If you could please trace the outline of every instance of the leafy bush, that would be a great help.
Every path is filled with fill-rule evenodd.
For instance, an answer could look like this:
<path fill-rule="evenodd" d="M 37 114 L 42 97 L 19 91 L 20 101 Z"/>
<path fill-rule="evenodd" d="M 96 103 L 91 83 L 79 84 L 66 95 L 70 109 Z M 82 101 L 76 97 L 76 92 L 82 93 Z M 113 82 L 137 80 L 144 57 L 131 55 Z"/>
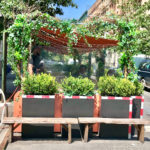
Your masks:
<path fill-rule="evenodd" d="M 55 77 L 54 77 L 49 74 L 41 74 L 37 75 L 28 76 L 23 80 L 22 84 L 22 88 L 24 92 L 24 94 L 39 95 L 52 95 L 56 93 L 57 92 L 57 88 L 58 84 L 55 80 Z"/>
<path fill-rule="evenodd" d="M 136 95 L 137 96 L 141 95 L 143 91 L 143 87 L 138 81 L 134 82 L 134 83 L 128 80 L 129 79 L 121 78 L 117 78 L 113 76 L 102 76 L 104 77 L 100 77 L 99 80 L 98 85 L 98 89 L 101 94 L 101 95 L 106 96 L 116 96 L 127 97 Z"/>
<path fill-rule="evenodd" d="M 115 96 L 116 94 L 115 88 L 117 83 L 117 78 L 116 78 L 113 76 L 102 76 L 104 77 L 100 77 L 99 80 L 98 84 L 99 92 L 102 94 L 100 95 L 109 96 Z"/>
<path fill-rule="evenodd" d="M 127 79 L 123 78 L 125 79 L 118 79 L 115 89 L 116 93 L 116 96 L 120 96 L 125 97 L 133 96 L 135 94 L 135 90 L 136 88 L 132 82 Z"/>
<path fill-rule="evenodd" d="M 94 91 L 95 85 L 92 81 L 87 78 L 80 78 L 82 77 L 76 78 L 71 76 L 67 78 L 65 78 L 62 82 L 62 87 L 64 94 L 71 96 L 73 95 L 86 96 L 90 96 L 94 95 Z"/>
<path fill-rule="evenodd" d="M 138 96 L 142 95 L 144 87 L 142 84 L 143 83 L 141 83 L 137 80 L 134 81 L 135 88 L 136 86 L 135 92 L 136 93 L 133 95 Z"/>

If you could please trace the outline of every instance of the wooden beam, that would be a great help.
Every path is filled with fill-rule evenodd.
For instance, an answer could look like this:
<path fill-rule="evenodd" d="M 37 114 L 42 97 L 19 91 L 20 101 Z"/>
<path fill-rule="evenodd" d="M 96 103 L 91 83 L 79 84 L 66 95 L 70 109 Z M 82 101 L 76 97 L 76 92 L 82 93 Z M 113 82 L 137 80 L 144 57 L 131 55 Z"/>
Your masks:
<path fill-rule="evenodd" d="M 138 136 L 140 142 L 144 143 L 144 125 L 139 125 L 139 129 Z"/>
<path fill-rule="evenodd" d="M 71 124 L 68 124 L 68 143 L 70 144 L 72 141 L 72 133 Z"/>
<path fill-rule="evenodd" d="M 88 138 L 89 128 L 89 124 L 87 124 L 85 125 L 84 138 L 84 142 L 88 142 Z"/>
<path fill-rule="evenodd" d="M 6 146 L 8 142 L 10 136 L 11 130 L 10 126 L 6 126 L 8 127 L 3 127 L 1 132 L 0 133 L 0 150 L 3 150 Z"/>
<path fill-rule="evenodd" d="M 10 133 L 8 141 L 10 143 L 12 143 L 13 139 L 13 125 L 10 125 L 9 129 L 10 127 Z"/>
<path fill-rule="evenodd" d="M 4 124 L 15 124 L 13 123 L 21 124 L 19 123 L 28 124 L 78 124 L 78 120 L 75 118 L 38 118 L 26 117 L 20 118 L 22 117 L 18 118 L 20 117 L 5 117 L 3 121 Z"/>
<path fill-rule="evenodd" d="M 90 124 L 94 123 L 98 123 L 113 124 L 125 124 L 140 125 L 150 125 L 150 120 L 142 119 L 136 119 L 122 118 L 98 118 L 94 117 L 88 118 L 82 118 L 82 117 L 78 119 L 79 121 L 79 123 L 87 124 L 88 123 L 92 123 Z"/>

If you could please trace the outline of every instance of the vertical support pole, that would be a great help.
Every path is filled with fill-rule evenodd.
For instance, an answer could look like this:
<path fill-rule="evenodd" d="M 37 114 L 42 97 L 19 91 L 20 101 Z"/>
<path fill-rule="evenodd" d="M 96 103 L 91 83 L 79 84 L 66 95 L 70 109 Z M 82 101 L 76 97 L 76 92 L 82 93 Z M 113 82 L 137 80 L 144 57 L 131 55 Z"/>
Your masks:
<path fill-rule="evenodd" d="M 68 143 L 69 145 L 72 141 L 72 135 L 71 124 L 68 124 Z"/>
<path fill-rule="evenodd" d="M 89 128 L 89 124 L 86 124 L 85 127 L 84 138 L 84 142 L 88 142 L 88 138 Z"/>
<path fill-rule="evenodd" d="M 100 111 L 101 113 L 101 96 L 99 94 L 95 94 L 97 95 L 94 95 L 94 106 L 93 110 L 94 108 L 93 117 L 100 117 L 101 116 Z M 100 125 L 101 124 L 97 123 L 93 125 L 93 132 L 98 133 L 99 131 Z"/>
<path fill-rule="evenodd" d="M 55 103 L 54 116 L 56 118 L 61 118 L 62 116 L 62 108 L 63 94 L 55 94 Z M 61 132 L 62 129 L 61 124 L 54 124 L 54 132 Z"/>
<path fill-rule="evenodd" d="M 139 125 L 139 129 L 138 136 L 140 142 L 144 143 L 144 125 Z"/>
<path fill-rule="evenodd" d="M 91 76 L 91 59 L 92 55 L 93 54 L 89 53 L 88 58 L 88 78 L 92 77 Z"/>
<path fill-rule="evenodd" d="M 3 50 L 2 65 L 2 89 L 4 93 L 5 95 L 6 93 L 6 73 L 7 59 L 7 36 L 6 32 L 3 32 Z M 6 20 L 4 17 L 4 31 L 6 28 Z"/>
<path fill-rule="evenodd" d="M 10 133 L 8 141 L 10 143 L 12 143 L 13 139 L 13 125 L 14 124 L 10 125 Z"/>
<path fill-rule="evenodd" d="M 8 106 L 9 105 L 5 104 L 6 109 L 5 110 L 5 115 L 7 118 L 9 114 L 8 110 Z"/>

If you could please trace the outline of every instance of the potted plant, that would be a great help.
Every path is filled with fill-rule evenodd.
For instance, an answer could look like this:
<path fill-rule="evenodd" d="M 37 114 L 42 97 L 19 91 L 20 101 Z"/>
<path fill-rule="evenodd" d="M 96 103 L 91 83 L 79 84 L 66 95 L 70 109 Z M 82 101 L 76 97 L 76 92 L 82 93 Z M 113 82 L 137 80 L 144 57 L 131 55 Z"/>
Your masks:
<path fill-rule="evenodd" d="M 37 74 L 39 75 L 34 75 L 28 76 L 23 80 L 22 84 L 22 88 L 24 95 L 22 95 L 22 116 L 25 117 L 54 117 L 54 113 L 55 97 L 55 93 L 57 93 L 58 84 L 57 83 L 55 80 L 56 79 L 49 74 Z M 29 137 L 33 138 L 38 137 L 50 137 L 51 134 L 52 136 L 53 130 L 53 126 L 51 125 L 49 126 L 45 125 L 41 126 L 37 125 L 23 125 L 22 128 L 22 136 L 25 137 Z"/>
<path fill-rule="evenodd" d="M 63 98 L 62 107 L 62 116 L 65 117 L 93 117 L 94 107 L 94 95 L 95 85 L 90 79 L 81 77 L 77 78 L 71 76 L 67 78 L 65 78 L 62 82 L 62 89 L 64 94 Z M 80 134 L 76 132 L 80 132 L 79 131 L 79 127 L 75 126 L 73 128 L 74 135 L 78 135 Z M 80 128 L 84 127 L 81 124 Z M 78 127 L 78 130 L 75 129 L 77 129 Z"/>
<path fill-rule="evenodd" d="M 139 86 L 138 88 L 137 84 L 140 86 L 140 83 L 135 84 L 135 83 L 130 81 L 127 79 L 123 78 L 119 78 L 112 76 L 102 76 L 104 77 L 100 77 L 98 84 L 98 89 L 102 96 L 101 99 L 102 99 L 101 104 L 100 116 L 102 117 L 111 118 L 130 118 L 134 117 L 134 114 L 137 113 L 138 109 L 140 109 L 138 105 L 137 107 L 137 101 L 133 100 L 133 95 L 137 94 L 137 89 L 139 89 Z M 100 127 L 100 135 L 101 137 L 122 138 L 131 138 L 131 126 L 123 125 L 125 126 L 115 125 L 107 125 L 101 124 Z M 142 94 L 142 89 L 141 87 L 138 94 Z M 135 110 L 134 107 L 139 108 Z"/>

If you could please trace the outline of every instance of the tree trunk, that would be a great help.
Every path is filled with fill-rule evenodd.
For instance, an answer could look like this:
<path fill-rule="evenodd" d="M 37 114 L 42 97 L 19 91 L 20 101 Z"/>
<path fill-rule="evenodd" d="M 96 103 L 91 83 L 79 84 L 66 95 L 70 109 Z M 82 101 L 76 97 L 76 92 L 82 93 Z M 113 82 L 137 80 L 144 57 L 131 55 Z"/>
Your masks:
<path fill-rule="evenodd" d="M 91 53 L 89 53 L 88 60 L 88 78 L 92 77 L 91 76 L 91 57 L 92 57 Z"/>
<path fill-rule="evenodd" d="M 124 77 L 127 78 L 127 73 L 128 75 L 127 70 L 127 66 L 124 66 Z"/>

